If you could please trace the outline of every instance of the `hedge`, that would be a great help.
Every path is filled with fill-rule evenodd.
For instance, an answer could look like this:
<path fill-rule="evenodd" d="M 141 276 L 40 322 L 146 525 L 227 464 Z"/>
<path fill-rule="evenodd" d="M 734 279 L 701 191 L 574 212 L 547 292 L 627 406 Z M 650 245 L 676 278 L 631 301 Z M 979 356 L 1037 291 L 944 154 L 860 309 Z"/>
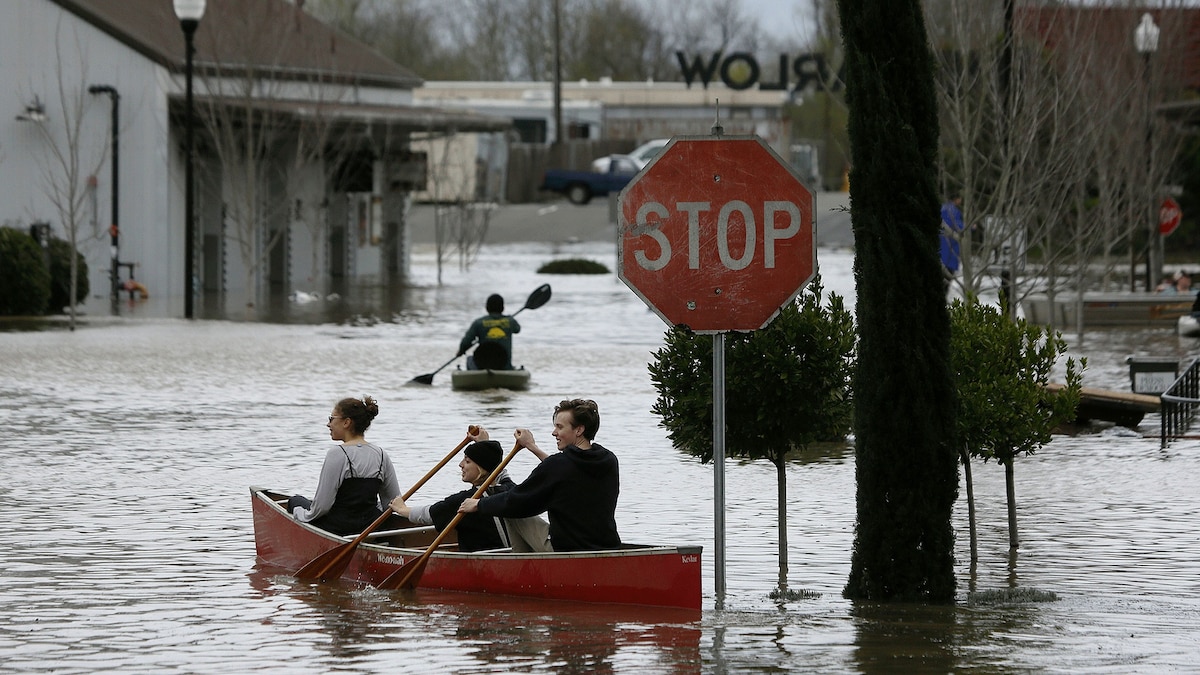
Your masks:
<path fill-rule="evenodd" d="M 30 234 L 13 228 L 0 227 L 0 315 L 40 315 L 45 313 L 51 296 L 50 275 L 43 262 L 42 249 Z"/>

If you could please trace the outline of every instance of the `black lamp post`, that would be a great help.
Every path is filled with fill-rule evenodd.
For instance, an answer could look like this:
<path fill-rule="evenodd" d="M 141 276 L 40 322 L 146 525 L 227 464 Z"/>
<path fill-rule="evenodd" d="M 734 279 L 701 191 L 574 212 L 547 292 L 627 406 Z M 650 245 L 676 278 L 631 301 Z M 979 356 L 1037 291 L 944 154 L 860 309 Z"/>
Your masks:
<path fill-rule="evenodd" d="M 194 318 L 194 299 L 195 295 L 194 280 L 195 233 L 194 194 L 194 120 L 193 75 L 194 34 L 205 11 L 206 0 L 174 0 L 174 10 L 180 21 L 185 38 L 186 66 L 185 76 L 186 82 L 185 176 L 185 295 L 185 318 L 190 319 Z"/>
<path fill-rule="evenodd" d="M 111 142 L 112 146 L 111 163 L 111 221 L 109 230 L 111 247 L 111 296 L 114 303 L 118 300 L 119 290 L 119 134 L 119 102 L 120 96 L 115 87 L 108 85 L 93 85 L 88 87 L 88 92 L 94 95 L 108 95 L 111 100 Z"/>
<path fill-rule="evenodd" d="M 1146 123 L 1146 185 L 1150 201 L 1147 246 L 1146 290 L 1151 292 L 1162 275 L 1163 259 L 1163 244 L 1158 225 L 1157 195 L 1154 188 L 1153 143 L 1153 122 L 1150 67 L 1153 54 L 1157 51 L 1160 30 L 1156 25 L 1150 13 L 1144 13 L 1134 33 L 1135 48 L 1143 56 L 1143 73 L 1146 91 L 1145 113 Z"/>

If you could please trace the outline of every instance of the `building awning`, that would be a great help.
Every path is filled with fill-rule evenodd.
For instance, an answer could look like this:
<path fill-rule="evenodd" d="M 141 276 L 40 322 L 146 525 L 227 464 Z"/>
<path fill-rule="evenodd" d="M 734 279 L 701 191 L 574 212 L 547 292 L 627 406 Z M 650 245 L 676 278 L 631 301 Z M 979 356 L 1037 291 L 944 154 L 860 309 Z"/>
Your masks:
<path fill-rule="evenodd" d="M 248 103 L 240 99 L 223 99 L 212 97 L 195 97 L 197 111 L 215 106 L 224 106 L 234 115 L 257 112 L 281 116 L 278 123 L 286 123 L 289 117 L 293 122 L 310 122 L 323 120 L 343 131 L 359 127 L 365 130 L 383 128 L 391 132 L 412 133 L 442 133 L 503 132 L 513 127 L 512 118 L 465 111 L 422 106 L 368 104 L 337 101 L 283 100 L 258 100 Z M 171 96 L 172 113 L 185 114 L 183 96 Z"/>

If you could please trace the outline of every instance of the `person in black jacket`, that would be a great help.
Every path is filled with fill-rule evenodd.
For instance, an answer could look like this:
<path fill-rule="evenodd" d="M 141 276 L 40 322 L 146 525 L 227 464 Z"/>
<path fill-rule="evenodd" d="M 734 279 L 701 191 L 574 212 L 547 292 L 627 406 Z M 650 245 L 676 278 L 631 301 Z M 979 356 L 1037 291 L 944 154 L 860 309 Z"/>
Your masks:
<path fill-rule="evenodd" d="M 498 441 L 480 440 L 469 444 L 464 450 L 465 456 L 459 464 L 463 482 L 470 483 L 472 487 L 452 495 L 432 505 L 409 507 L 400 495 L 392 500 L 389 505 L 393 511 L 416 525 L 434 525 L 439 531 L 443 530 L 456 515 L 460 504 L 472 495 L 502 460 L 502 450 Z M 476 514 L 469 514 L 460 520 L 455 529 L 460 551 L 467 552 L 508 548 L 507 534 L 500 519 Z M 514 483 L 505 470 L 488 489 L 486 494 L 497 494 L 513 487 Z"/>
<path fill-rule="evenodd" d="M 493 294 L 488 297 L 485 305 L 487 314 L 474 320 L 460 342 L 458 356 L 464 355 L 473 344 L 478 343 L 477 351 L 468 357 L 467 369 L 512 370 L 512 335 L 521 331 L 520 325 L 513 316 L 504 314 L 504 298 L 498 294 Z"/>
<path fill-rule="evenodd" d="M 525 481 L 504 492 L 477 500 L 465 499 L 459 508 L 460 512 L 512 519 L 526 519 L 544 512 L 549 516 L 548 536 L 526 541 L 533 551 L 581 551 L 615 549 L 622 544 L 615 524 L 615 510 L 619 492 L 619 466 L 615 454 L 593 441 L 599 426 L 598 406 L 593 400 L 574 399 L 561 401 L 554 411 L 554 435 L 559 452 L 549 456 L 538 447 L 529 429 L 519 428 L 513 433 L 518 445 L 528 449 L 542 460 Z M 508 520 L 514 552 L 519 550 L 513 521 Z"/>

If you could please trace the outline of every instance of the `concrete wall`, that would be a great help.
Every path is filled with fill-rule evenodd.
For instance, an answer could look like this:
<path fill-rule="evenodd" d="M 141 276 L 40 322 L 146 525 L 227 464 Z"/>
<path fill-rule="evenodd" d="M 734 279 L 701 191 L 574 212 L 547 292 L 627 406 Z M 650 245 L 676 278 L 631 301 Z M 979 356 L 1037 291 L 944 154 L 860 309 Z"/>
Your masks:
<path fill-rule="evenodd" d="M 49 193 L 66 187 L 80 197 L 77 216 L 78 248 L 88 262 L 92 295 L 109 296 L 111 253 L 109 231 L 112 210 L 111 131 L 111 98 L 87 93 L 89 85 L 111 85 L 119 92 L 119 180 L 120 260 L 136 263 L 136 276 L 154 293 L 182 293 L 183 278 L 161 263 L 170 259 L 183 260 L 183 233 L 165 227 L 172 191 L 166 103 L 162 90 L 166 73 L 132 50 L 46 0 L 5 0 L 0 28 L 0 224 L 26 229 L 32 221 L 49 221 L 53 235 L 67 240 L 62 214 Z M 45 120 L 41 123 L 16 119 L 35 98 L 45 107 Z M 75 148 L 78 174 L 71 180 L 69 166 L 56 159 L 56 151 L 66 155 Z"/>

